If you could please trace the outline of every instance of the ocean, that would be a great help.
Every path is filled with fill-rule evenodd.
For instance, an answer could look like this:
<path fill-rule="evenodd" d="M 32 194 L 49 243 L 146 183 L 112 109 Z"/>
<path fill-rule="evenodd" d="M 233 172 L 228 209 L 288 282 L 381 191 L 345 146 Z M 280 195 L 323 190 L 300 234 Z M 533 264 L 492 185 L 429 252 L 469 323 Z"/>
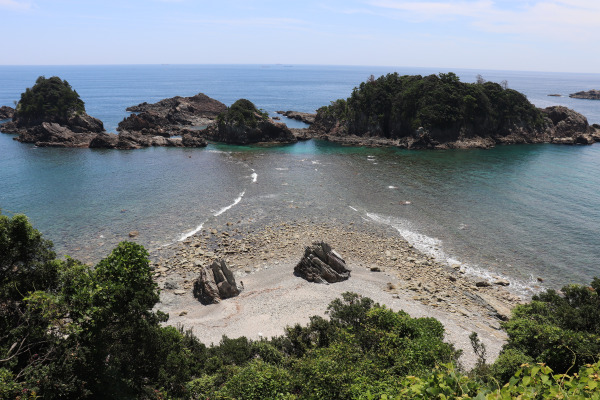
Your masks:
<path fill-rule="evenodd" d="M 346 147 L 313 140 L 285 146 L 232 146 L 213 144 L 201 149 L 153 148 L 131 151 L 42 148 L 14 141 L 12 135 L 0 136 L 0 210 L 7 215 L 23 213 L 54 243 L 59 256 L 67 254 L 87 262 L 96 262 L 135 229 L 140 234 L 135 240 L 151 249 L 174 243 L 205 227 L 245 218 L 262 224 L 277 219 L 309 218 L 342 224 L 358 216 L 377 224 L 387 224 L 421 251 L 453 264 L 460 263 L 472 273 L 483 277 L 500 276 L 510 279 L 513 290 L 526 294 L 538 287 L 558 288 L 567 283 L 586 283 L 599 274 L 600 246 L 600 144 L 588 146 L 534 145 L 499 146 L 490 150 L 409 151 L 391 148 Z M 85 101 L 87 113 L 102 120 L 107 130 L 114 132 L 119 121 L 128 115 L 125 107 L 178 95 L 189 96 L 202 92 L 229 105 L 239 98 L 247 98 L 272 115 L 279 109 L 311 112 L 335 99 L 348 97 L 352 89 L 370 76 L 392 72 L 427 75 L 449 69 L 280 65 L 150 65 L 138 66 L 0 66 L 0 105 L 12 105 L 39 75 L 65 78 Z M 567 94 L 600 87 L 600 74 L 577 74 L 453 69 L 465 82 L 474 82 L 478 74 L 491 81 L 508 81 L 509 87 L 521 91 L 537 106 L 564 105 L 583 113 L 591 123 L 600 123 L 600 101 L 570 99 Z M 298 121 L 285 121 L 292 127 L 303 127 Z"/>

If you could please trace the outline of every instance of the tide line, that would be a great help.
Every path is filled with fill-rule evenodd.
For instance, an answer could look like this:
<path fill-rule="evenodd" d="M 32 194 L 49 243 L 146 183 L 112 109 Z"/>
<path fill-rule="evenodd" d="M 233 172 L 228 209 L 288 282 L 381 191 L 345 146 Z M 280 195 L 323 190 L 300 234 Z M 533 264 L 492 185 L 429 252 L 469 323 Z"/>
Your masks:
<path fill-rule="evenodd" d="M 238 198 L 236 198 L 234 202 L 231 204 L 223 208 L 213 215 L 216 217 L 222 214 L 236 205 L 241 201 L 245 193 L 245 191 L 241 193 Z"/>

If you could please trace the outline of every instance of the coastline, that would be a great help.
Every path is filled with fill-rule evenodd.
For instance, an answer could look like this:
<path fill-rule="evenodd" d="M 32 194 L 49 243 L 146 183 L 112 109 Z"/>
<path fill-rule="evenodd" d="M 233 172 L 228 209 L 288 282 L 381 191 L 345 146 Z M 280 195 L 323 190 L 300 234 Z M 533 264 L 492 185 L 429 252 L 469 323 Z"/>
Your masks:
<path fill-rule="evenodd" d="M 457 266 L 451 267 L 437 262 L 415 249 L 390 227 L 358 219 L 345 225 L 314 223 L 308 220 L 277 222 L 259 228 L 242 222 L 229 221 L 221 228 L 206 226 L 194 236 L 153 253 L 154 276 L 161 289 L 161 301 L 156 308 L 170 314 L 169 325 L 191 328 L 196 336 L 205 344 L 218 343 L 223 334 L 231 338 L 245 336 L 254 340 L 283 334 L 286 326 L 307 323 L 311 315 L 324 315 L 328 304 L 343 292 L 352 291 L 368 297 L 396 311 L 402 309 L 414 317 L 432 317 L 441 321 L 446 330 L 446 340 L 464 351 L 460 361 L 467 368 L 471 368 L 476 360 L 468 336 L 476 331 L 487 348 L 490 362 L 496 358 L 506 338 L 500 327 L 501 320 L 509 316 L 511 308 L 520 302 L 520 298 L 501 286 L 492 283 L 488 286 L 468 276 Z M 299 261 L 305 246 L 317 240 L 323 240 L 344 257 L 353 274 L 349 280 L 329 285 L 313 284 L 293 275 L 293 267 Z M 219 304 L 204 306 L 192 296 L 193 281 L 198 277 L 199 265 L 207 265 L 216 258 L 224 258 L 238 280 L 243 282 L 244 290 L 238 297 L 224 300 Z"/>

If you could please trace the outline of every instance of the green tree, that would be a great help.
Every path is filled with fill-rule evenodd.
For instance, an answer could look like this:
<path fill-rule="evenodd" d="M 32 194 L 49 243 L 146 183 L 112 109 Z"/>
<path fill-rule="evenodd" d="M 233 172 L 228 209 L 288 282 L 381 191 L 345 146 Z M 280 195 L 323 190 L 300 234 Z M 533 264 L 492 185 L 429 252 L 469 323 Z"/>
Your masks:
<path fill-rule="evenodd" d="M 55 122 L 61 122 L 67 120 L 70 115 L 74 113 L 81 113 L 85 112 L 84 102 L 80 98 L 78 93 L 72 89 L 70 85 L 67 81 L 55 76 L 48 78 L 40 75 L 32 88 L 28 88 L 22 94 L 19 102 L 16 107 L 14 119 L 21 124 L 29 124 L 38 123 L 42 121 Z"/>

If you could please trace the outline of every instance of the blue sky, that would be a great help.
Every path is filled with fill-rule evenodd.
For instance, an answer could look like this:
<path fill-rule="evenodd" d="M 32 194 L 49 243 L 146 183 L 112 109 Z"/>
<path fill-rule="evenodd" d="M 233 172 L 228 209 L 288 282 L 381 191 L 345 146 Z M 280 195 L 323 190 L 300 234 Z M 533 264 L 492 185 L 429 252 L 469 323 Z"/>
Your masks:
<path fill-rule="evenodd" d="M 0 34 L 3 40 L 0 65 L 97 64 L 311 64 L 404 66 L 572 72 L 600 72 L 600 0 L 540 0 L 536 1 L 448 0 L 417 1 L 389 0 L 287 0 L 276 1 L 200 0 L 0 0 Z"/>

